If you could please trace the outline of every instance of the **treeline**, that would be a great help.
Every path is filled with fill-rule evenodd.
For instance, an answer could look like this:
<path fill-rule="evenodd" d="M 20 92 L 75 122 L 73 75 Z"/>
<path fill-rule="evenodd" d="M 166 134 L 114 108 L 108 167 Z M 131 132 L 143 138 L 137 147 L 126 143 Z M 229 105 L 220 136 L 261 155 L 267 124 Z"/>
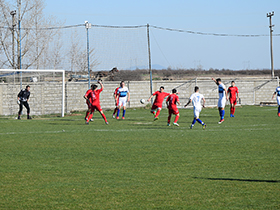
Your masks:
<path fill-rule="evenodd" d="M 189 78 L 200 77 L 207 77 L 238 76 L 242 77 L 251 76 L 255 76 L 259 77 L 262 76 L 269 77 L 271 74 L 271 70 L 266 69 L 260 70 L 234 70 L 224 69 L 220 70 L 216 69 L 203 70 L 187 69 L 180 69 L 176 70 L 168 69 L 161 70 L 152 70 L 152 74 L 153 80 L 184 80 Z M 113 77 L 107 78 L 103 78 L 103 80 L 112 81 L 118 81 L 122 80 L 129 81 L 142 81 L 150 79 L 150 74 L 148 70 L 142 70 L 139 69 L 135 70 L 121 70 L 113 75 Z M 280 69 L 275 70 L 275 76 L 280 77 Z"/>

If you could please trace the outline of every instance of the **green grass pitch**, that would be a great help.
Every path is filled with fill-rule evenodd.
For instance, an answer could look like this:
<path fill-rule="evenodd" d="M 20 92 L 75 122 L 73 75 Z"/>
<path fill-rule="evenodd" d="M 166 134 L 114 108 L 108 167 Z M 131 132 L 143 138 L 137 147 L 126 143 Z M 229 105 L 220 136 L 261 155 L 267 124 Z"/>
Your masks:
<path fill-rule="evenodd" d="M 36 117 L 31 120 L 16 120 L 11 117 L 0 117 L 0 209 L 216 209 L 280 209 L 280 134 L 279 129 L 280 119 L 277 115 L 277 107 L 242 106 L 236 108 L 235 118 L 229 118 L 229 107 L 226 107 L 226 115 L 224 124 L 218 125 L 219 115 L 216 108 L 202 110 L 200 119 L 208 124 L 205 131 L 197 122 L 193 130 L 188 129 L 194 116 L 192 110 L 188 109 L 180 110 L 179 127 L 173 126 L 167 127 L 167 109 L 162 110 L 158 121 L 153 122 L 153 117 L 148 109 L 127 109 L 126 120 L 118 120 L 112 119 L 112 111 L 104 112 L 110 124 L 106 126 L 99 113 L 95 113 L 94 121 L 87 125 L 83 122 L 84 113 L 61 118 L 56 116 Z"/>

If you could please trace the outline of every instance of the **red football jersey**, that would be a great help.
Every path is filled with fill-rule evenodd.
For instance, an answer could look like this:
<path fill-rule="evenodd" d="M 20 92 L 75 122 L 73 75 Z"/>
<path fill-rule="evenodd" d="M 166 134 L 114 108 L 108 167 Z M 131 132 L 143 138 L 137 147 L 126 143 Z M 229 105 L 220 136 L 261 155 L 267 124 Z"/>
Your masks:
<path fill-rule="evenodd" d="M 114 94 L 115 98 L 117 98 L 118 93 L 118 89 L 121 87 L 119 87 L 115 89 Z"/>
<path fill-rule="evenodd" d="M 165 100 L 169 102 L 168 105 L 168 109 L 177 109 L 177 107 L 176 103 L 179 102 L 179 98 L 178 95 L 174 94 L 170 94 L 172 95 L 169 95 L 167 99 Z"/>
<path fill-rule="evenodd" d="M 90 89 L 86 92 L 85 97 L 87 97 L 89 100 L 91 104 L 92 102 L 92 95 L 91 97 L 92 90 Z"/>
<path fill-rule="evenodd" d="M 232 87 L 234 86 L 230 86 L 228 89 L 228 93 L 230 94 L 230 99 L 236 99 L 236 93 L 239 93 L 239 91 L 237 87 L 236 86 Z"/>
<path fill-rule="evenodd" d="M 102 91 L 102 89 L 98 89 L 93 91 L 92 92 L 91 96 L 92 98 L 92 103 L 91 101 L 92 105 L 99 105 L 100 104 L 99 95 Z"/>
<path fill-rule="evenodd" d="M 159 107 L 161 107 L 164 99 L 165 97 L 170 95 L 170 93 L 163 92 L 157 91 L 154 93 L 153 92 L 153 96 L 156 96 L 155 100 L 153 104 Z"/>

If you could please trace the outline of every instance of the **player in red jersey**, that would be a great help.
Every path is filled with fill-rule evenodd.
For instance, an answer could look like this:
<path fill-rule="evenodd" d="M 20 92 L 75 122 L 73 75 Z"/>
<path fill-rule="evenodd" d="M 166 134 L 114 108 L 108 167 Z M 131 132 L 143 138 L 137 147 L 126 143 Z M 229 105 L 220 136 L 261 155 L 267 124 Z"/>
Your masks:
<path fill-rule="evenodd" d="M 96 88 L 98 87 L 97 85 L 93 85 L 92 87 L 92 91 L 86 96 L 86 94 L 84 97 L 86 100 L 90 102 L 91 106 L 90 114 L 86 121 L 86 124 L 89 124 L 89 122 L 93 116 L 95 110 L 96 110 L 100 113 L 104 120 L 107 125 L 108 123 L 108 122 L 105 115 L 102 110 L 101 106 L 100 105 L 100 101 L 99 96 L 102 91 L 103 91 L 104 87 L 100 80 L 98 82 L 101 86 L 101 88 L 99 89 Z"/>
<path fill-rule="evenodd" d="M 170 93 L 168 93 L 164 92 L 164 88 L 165 87 L 161 86 L 159 91 L 154 92 L 147 101 L 149 102 L 153 96 L 157 96 L 156 97 L 151 109 L 151 112 L 154 116 L 154 120 L 158 120 L 158 117 L 162 108 L 162 104 L 165 97 L 170 95 Z"/>
<path fill-rule="evenodd" d="M 92 101 L 90 101 L 91 99 L 92 98 L 88 96 L 92 93 L 93 89 L 93 86 L 95 85 L 91 85 L 91 89 L 88 90 L 84 96 L 85 100 L 86 98 L 86 103 L 88 107 L 88 109 L 86 113 L 85 120 L 87 121 L 89 115 L 91 111 L 91 105 Z M 92 122 L 92 119 L 91 120 Z"/>
<path fill-rule="evenodd" d="M 235 104 L 236 106 L 238 99 L 239 101 L 239 91 L 237 87 L 235 86 L 235 82 L 233 81 L 232 80 L 231 85 L 228 89 L 229 99 L 231 106 L 230 111 L 231 109 L 231 112 L 230 117 L 234 117 L 235 109 Z"/>
<path fill-rule="evenodd" d="M 118 98 L 118 89 L 121 87 L 117 87 L 114 92 L 113 96 L 115 100 L 115 104 L 116 106 L 113 113 L 112 117 L 115 118 L 115 115 L 118 110 L 119 101 Z"/>
<path fill-rule="evenodd" d="M 168 121 L 167 126 L 170 126 L 171 115 L 173 114 L 176 115 L 175 118 L 173 125 L 179 126 L 179 124 L 177 122 L 179 118 L 179 112 L 176 104 L 181 105 L 179 99 L 178 95 L 176 94 L 177 90 L 175 89 L 173 89 L 172 92 L 172 94 L 168 96 L 167 100 L 166 98 L 166 102 L 169 112 Z"/>

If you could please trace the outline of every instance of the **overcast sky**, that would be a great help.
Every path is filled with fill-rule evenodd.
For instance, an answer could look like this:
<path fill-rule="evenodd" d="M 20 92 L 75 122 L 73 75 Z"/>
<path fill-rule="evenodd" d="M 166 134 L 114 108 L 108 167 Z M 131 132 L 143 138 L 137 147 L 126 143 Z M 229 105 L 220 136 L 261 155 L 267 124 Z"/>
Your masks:
<path fill-rule="evenodd" d="M 193 0 L 189 1 L 185 0 L 144 0 L 140 1 L 126 0 L 111 1 L 73 0 L 64 1 L 48 0 L 46 2 L 45 14 L 54 16 L 66 25 L 82 24 L 86 20 L 93 24 L 102 25 L 122 26 L 143 25 L 148 24 L 168 28 L 188 30 L 196 32 L 236 35 L 269 35 L 269 20 L 265 15 L 273 10 L 275 14 L 272 19 L 274 26 L 274 34 L 280 34 L 280 0 L 237 0 L 233 1 L 219 0 Z M 240 69 L 270 69 L 270 55 L 269 36 L 253 37 L 219 36 L 193 34 L 167 31 L 151 28 L 151 43 L 152 61 L 153 65 L 160 65 L 164 67 L 179 68 L 196 68 L 199 66 L 205 69 L 213 68 Z M 275 69 L 280 69 L 280 36 L 273 36 L 274 60 L 274 65 Z M 145 29 L 143 31 L 143 40 L 146 39 Z M 146 59 L 146 55 L 140 55 L 141 59 Z M 95 28 L 89 29 L 92 34 Z M 92 47 L 94 40 L 90 40 Z M 143 65 L 139 60 L 138 65 Z M 131 67 L 135 64 L 127 64 Z M 125 52 L 123 56 L 128 56 Z"/>

